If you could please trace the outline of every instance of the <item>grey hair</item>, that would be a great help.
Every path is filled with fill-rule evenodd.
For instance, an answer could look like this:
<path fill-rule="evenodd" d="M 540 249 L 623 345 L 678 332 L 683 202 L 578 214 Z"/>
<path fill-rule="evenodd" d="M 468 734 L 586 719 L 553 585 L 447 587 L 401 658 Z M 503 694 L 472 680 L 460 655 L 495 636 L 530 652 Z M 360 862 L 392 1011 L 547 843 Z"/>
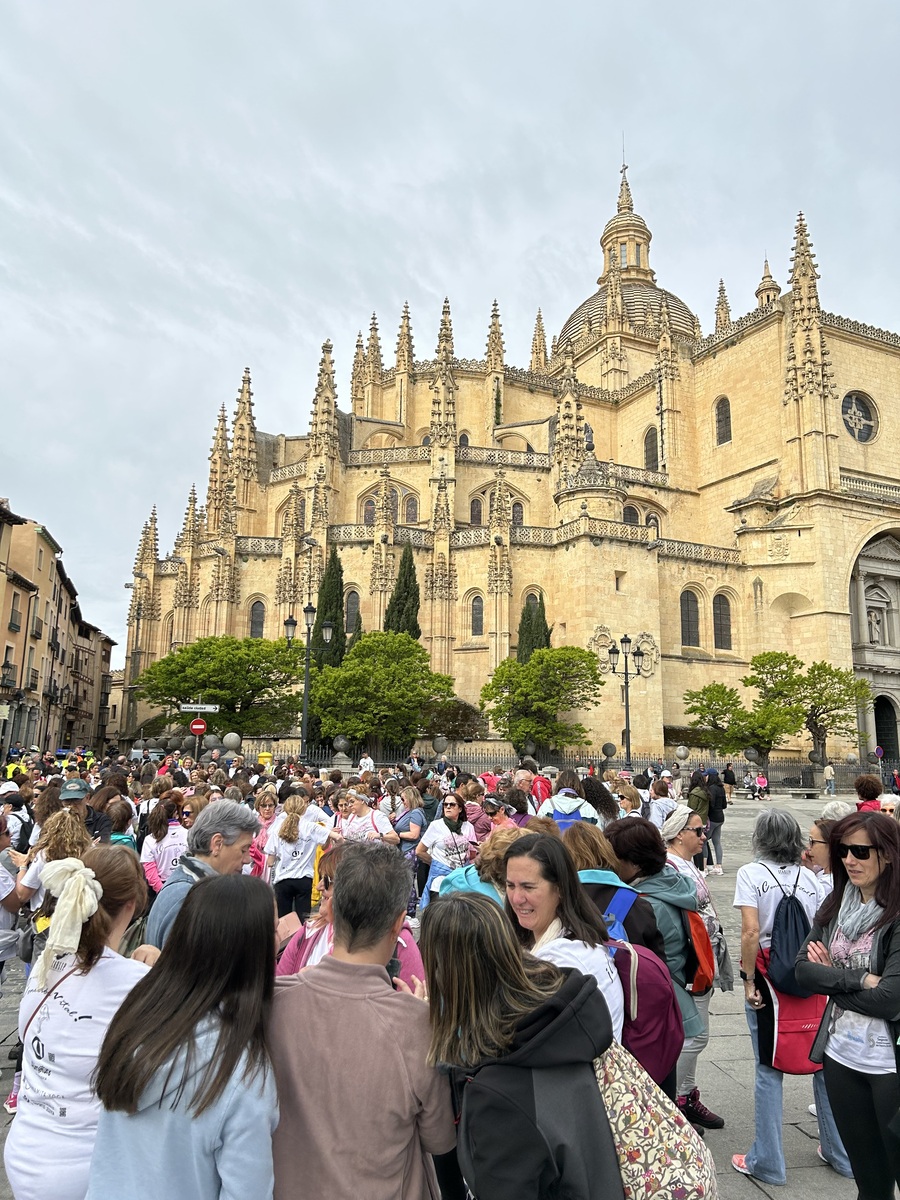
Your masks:
<path fill-rule="evenodd" d="M 756 859 L 768 859 L 779 864 L 792 865 L 800 863 L 802 853 L 805 847 L 800 827 L 796 819 L 789 813 L 777 808 L 771 808 L 759 814 L 755 824 L 752 839 L 753 852 Z"/>
<path fill-rule="evenodd" d="M 211 839 L 216 834 L 221 834 L 225 845 L 232 845 L 241 835 L 249 833 L 254 835 L 259 831 L 260 823 L 256 813 L 245 805 L 229 800 L 225 799 L 208 804 L 202 811 L 188 832 L 187 844 L 189 854 L 203 856 L 211 854 Z"/>
<path fill-rule="evenodd" d="M 239 788 L 233 785 L 226 788 L 223 794 L 224 799 L 241 803 L 243 802 L 243 794 Z"/>
<path fill-rule="evenodd" d="M 386 934 L 406 907 L 412 882 L 412 871 L 405 858 L 397 853 L 395 848 L 379 842 L 360 842 L 345 845 L 334 879 L 332 894 L 332 907 L 335 942 L 348 951 L 363 951 L 375 946 Z"/>
<path fill-rule="evenodd" d="M 848 815 L 856 811 L 856 806 L 845 801 L 833 800 L 825 804 L 822 810 L 821 819 L 832 820 L 839 820 Z"/>

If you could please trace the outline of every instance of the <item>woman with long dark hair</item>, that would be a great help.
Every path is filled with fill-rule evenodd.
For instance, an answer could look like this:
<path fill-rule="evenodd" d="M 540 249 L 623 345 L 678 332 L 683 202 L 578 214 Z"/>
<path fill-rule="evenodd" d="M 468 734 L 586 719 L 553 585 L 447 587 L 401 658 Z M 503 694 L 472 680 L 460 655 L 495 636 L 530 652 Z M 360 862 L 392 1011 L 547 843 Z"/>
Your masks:
<path fill-rule="evenodd" d="M 573 861 L 560 838 L 537 834 L 527 834 L 512 843 L 506 853 L 506 881 L 505 906 L 519 942 L 535 956 L 563 967 L 575 967 L 586 975 L 593 975 L 609 1008 L 616 1039 L 620 1041 L 624 1017 L 624 1000 L 621 983 L 607 947 L 608 937 L 602 917 L 581 886 Z"/>
<path fill-rule="evenodd" d="M 900 826 L 889 816 L 872 811 L 859 811 L 837 822 L 829 837 L 833 889 L 822 904 L 808 938 L 797 959 L 795 974 L 800 986 L 830 997 L 809 1057 L 823 1065 L 825 1085 L 837 1126 L 853 1169 L 860 1200 L 891 1200 L 900 1181 L 900 1086 L 898 1082 L 900 1022 Z"/>
<path fill-rule="evenodd" d="M 277 1124 L 277 1097 L 265 1040 L 274 987 L 275 957 L 275 912 L 270 888 L 257 877 L 218 874 L 200 881 L 187 894 L 154 970 L 135 987 L 110 1024 L 97 1065 L 94 1088 L 102 1107 L 86 1200 L 139 1200 L 175 1190 L 195 1200 L 216 1200 L 225 1195 L 269 1199 L 273 1193 L 271 1136 Z"/>
<path fill-rule="evenodd" d="M 187 853 L 187 833 L 181 822 L 181 805 L 172 792 L 164 796 L 149 814 L 147 823 L 148 833 L 141 850 L 140 859 L 149 886 L 155 894 L 160 891 L 171 873 L 177 866 L 182 856 Z"/>

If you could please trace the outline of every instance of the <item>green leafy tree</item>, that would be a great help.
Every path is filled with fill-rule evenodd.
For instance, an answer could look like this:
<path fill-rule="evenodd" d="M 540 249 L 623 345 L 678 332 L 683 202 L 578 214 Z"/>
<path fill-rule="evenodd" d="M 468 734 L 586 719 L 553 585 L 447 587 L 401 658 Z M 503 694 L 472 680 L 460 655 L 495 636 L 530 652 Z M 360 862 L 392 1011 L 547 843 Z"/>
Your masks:
<path fill-rule="evenodd" d="M 579 722 L 565 719 L 561 714 L 574 713 L 597 705 L 603 684 L 596 655 L 579 647 L 567 647 L 536 649 L 526 663 L 510 658 L 499 664 L 481 693 L 482 707 L 498 731 L 520 749 L 529 741 L 543 747 L 562 749 L 567 746 L 589 744 L 587 729 Z"/>
<path fill-rule="evenodd" d="M 314 647 L 323 647 L 322 626 L 325 620 L 331 621 L 333 628 L 331 640 L 327 647 L 316 653 L 316 661 L 321 665 L 339 666 L 346 652 L 347 641 L 344 623 L 344 592 L 342 564 L 334 543 L 332 542 L 326 566 L 318 592 L 315 623 L 312 631 L 311 642 Z"/>
<path fill-rule="evenodd" d="M 145 668 L 137 681 L 137 696 L 174 714 L 179 704 L 190 702 L 202 695 L 204 702 L 218 704 L 221 711 L 206 718 L 211 731 L 221 734 L 232 731 L 244 736 L 284 736 L 295 725 L 302 705 L 302 696 L 294 690 L 302 667 L 302 647 L 296 642 L 291 648 L 283 641 L 274 642 L 258 638 L 209 637 L 183 647 Z"/>
<path fill-rule="evenodd" d="M 851 670 L 838 668 L 824 661 L 815 661 L 804 671 L 804 664 L 796 657 L 783 652 L 773 651 L 754 656 L 751 660 L 751 674 L 742 679 L 744 686 L 755 687 L 762 701 L 802 706 L 804 711 L 803 725 L 811 738 L 814 751 L 825 761 L 829 736 L 857 738 L 858 710 L 871 706 L 873 699 L 871 688 L 867 681 L 856 678 Z"/>
<path fill-rule="evenodd" d="M 722 683 L 714 683 L 695 691 L 687 691 L 684 695 L 685 711 L 694 718 L 690 725 L 703 737 L 703 743 L 725 754 L 738 754 L 749 748 L 755 749 L 764 768 L 773 749 L 798 732 L 803 727 L 804 711 L 801 705 L 758 698 L 750 708 L 745 707 L 737 690 Z"/>
<path fill-rule="evenodd" d="M 383 628 L 386 632 L 405 633 L 418 640 L 421 634 L 418 618 L 420 595 L 411 546 L 408 542 L 404 547 L 394 588 L 386 609 Z"/>
<path fill-rule="evenodd" d="M 453 741 L 483 737 L 487 735 L 487 722 L 479 709 L 455 696 L 448 699 L 441 698 L 428 705 L 423 714 L 422 726 L 425 736 L 432 737 L 441 734 Z"/>
<path fill-rule="evenodd" d="M 340 667 L 324 667 L 311 684 L 310 706 L 320 719 L 323 736 L 330 738 L 342 733 L 352 741 L 364 743 L 377 752 L 382 743 L 409 743 L 419 734 L 424 712 L 436 702 L 453 698 L 453 678 L 431 671 L 429 654 L 408 632 L 374 631 L 362 635 L 345 657 Z"/>

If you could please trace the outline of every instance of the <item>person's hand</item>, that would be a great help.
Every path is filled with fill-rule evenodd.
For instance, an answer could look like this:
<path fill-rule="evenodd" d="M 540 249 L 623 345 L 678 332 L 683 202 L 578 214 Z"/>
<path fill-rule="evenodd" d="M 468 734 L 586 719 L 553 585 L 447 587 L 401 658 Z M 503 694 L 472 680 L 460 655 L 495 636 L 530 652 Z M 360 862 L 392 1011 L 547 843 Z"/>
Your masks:
<path fill-rule="evenodd" d="M 807 957 L 808 961 L 822 965 L 829 966 L 833 965 L 828 949 L 822 942 L 810 942 L 807 947 Z"/>
<path fill-rule="evenodd" d="M 157 961 L 162 951 L 157 947 L 150 944 L 142 944 L 136 948 L 131 957 L 133 961 L 141 962 L 152 967 Z"/>
<path fill-rule="evenodd" d="M 366 836 L 366 840 L 380 840 L 382 835 L 374 831 L 370 831 Z"/>
<path fill-rule="evenodd" d="M 764 1001 L 762 995 L 757 988 L 754 980 L 746 980 L 744 984 L 745 1001 L 755 1010 L 761 1009 L 764 1005 Z"/>
<path fill-rule="evenodd" d="M 863 990 L 871 990 L 879 986 L 881 982 L 881 977 L 870 973 L 868 973 L 863 977 L 862 984 Z"/>
<path fill-rule="evenodd" d="M 414 988 L 410 989 L 409 985 L 399 977 L 395 977 L 393 981 L 394 989 L 400 992 L 412 995 L 426 1003 L 430 1002 L 425 982 L 414 975 L 412 977 Z"/>
<path fill-rule="evenodd" d="M 26 865 L 27 855 L 11 849 L 8 852 L 10 859 L 17 868 L 21 868 Z"/>

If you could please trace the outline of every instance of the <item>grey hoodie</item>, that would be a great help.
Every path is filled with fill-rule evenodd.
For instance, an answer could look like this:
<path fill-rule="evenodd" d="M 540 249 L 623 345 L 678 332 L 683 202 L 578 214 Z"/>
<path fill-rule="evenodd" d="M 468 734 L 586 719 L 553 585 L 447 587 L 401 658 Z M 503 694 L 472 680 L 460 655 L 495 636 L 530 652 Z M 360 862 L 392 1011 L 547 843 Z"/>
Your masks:
<path fill-rule="evenodd" d="M 136 1114 L 101 1111 L 86 1200 L 144 1200 L 171 1194 L 198 1200 L 272 1200 L 274 1186 L 271 1137 L 278 1123 L 278 1107 L 273 1070 L 246 1080 L 244 1057 L 217 1102 L 197 1117 L 189 1107 L 217 1042 L 217 1023 L 210 1019 L 199 1028 L 193 1068 L 182 1095 L 177 1097 L 186 1058 L 183 1049 L 155 1075 L 141 1097 Z"/>

